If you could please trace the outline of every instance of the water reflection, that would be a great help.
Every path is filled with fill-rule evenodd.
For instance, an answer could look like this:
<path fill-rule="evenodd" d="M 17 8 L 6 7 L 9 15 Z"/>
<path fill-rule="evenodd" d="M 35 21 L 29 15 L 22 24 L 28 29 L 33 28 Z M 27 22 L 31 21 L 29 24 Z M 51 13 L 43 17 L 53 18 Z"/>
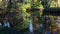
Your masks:
<path fill-rule="evenodd" d="M 30 20 L 30 24 L 29 28 L 30 34 L 33 34 L 33 27 L 32 18 L 32 16 Z"/>
<path fill-rule="evenodd" d="M 10 23 L 7 21 L 8 22 L 4 23 L 4 26 L 10 28 Z"/>

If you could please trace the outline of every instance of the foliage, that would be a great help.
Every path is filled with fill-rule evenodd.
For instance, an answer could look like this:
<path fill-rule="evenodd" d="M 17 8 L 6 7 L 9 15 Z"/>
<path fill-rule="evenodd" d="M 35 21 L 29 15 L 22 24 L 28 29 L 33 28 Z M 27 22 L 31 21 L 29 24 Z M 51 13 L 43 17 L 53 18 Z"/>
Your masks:
<path fill-rule="evenodd" d="M 9 3 L 6 4 L 6 3 L 3 2 L 3 1 L 0 1 L 0 8 L 4 10 L 3 12 L 2 11 L 0 11 L 2 16 L 7 16 L 5 15 L 7 12 L 4 12 L 6 8 L 7 8 L 7 10 L 10 10 L 8 11 L 8 14 L 12 15 L 11 14 L 14 14 L 14 15 L 13 15 L 14 17 L 12 17 L 12 19 L 15 18 L 18 20 L 16 22 L 17 25 L 15 25 L 17 29 L 18 28 L 20 30 L 20 29 L 28 28 L 29 27 L 29 24 L 30 22 L 29 21 L 30 21 L 30 16 L 31 16 L 31 13 L 28 13 L 28 11 L 26 9 L 37 8 L 40 9 L 40 12 L 39 13 L 40 15 L 39 16 L 41 16 L 43 14 L 43 9 L 45 4 L 48 4 L 45 2 L 45 3 L 43 3 L 44 5 L 41 4 L 42 0 L 35 0 L 33 1 L 33 0 L 25 0 L 25 3 L 20 3 L 20 2 L 15 1 L 13 2 L 13 5 L 12 5 L 13 7 L 9 7 L 9 6 L 11 6 L 11 5 L 9 5 Z M 52 1 L 50 7 L 55 7 L 54 4 Z M 17 11 L 20 11 L 18 13 L 14 14 L 15 11 L 17 10 Z M 12 23 L 14 23 L 13 20 Z M 43 21 L 44 19 L 42 19 Z M 17 8 L 14 8 L 17 7 Z M 3 18 L 2 19 L 0 18 L 2 20 Z M 10 14 L 10 13 L 12 13 Z M 8 1 L 7 1 L 8 2 Z M 9 6 L 8 6 L 9 5 Z M 16 5 L 16 6 L 15 5 Z M 14 7 L 15 6 L 15 7 Z M 8 7 L 8 8 L 7 8 Z M 27 11 L 27 12 L 26 12 Z M 4 14 L 4 15 L 3 15 Z M 38 15 L 38 14 L 37 14 Z M 12 24 L 13 25 L 13 24 Z"/>

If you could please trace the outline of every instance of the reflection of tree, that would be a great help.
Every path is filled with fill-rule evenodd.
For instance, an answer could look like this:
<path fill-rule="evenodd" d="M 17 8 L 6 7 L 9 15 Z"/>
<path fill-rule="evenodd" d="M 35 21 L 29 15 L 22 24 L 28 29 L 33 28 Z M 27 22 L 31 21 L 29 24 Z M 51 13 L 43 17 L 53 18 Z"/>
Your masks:
<path fill-rule="evenodd" d="M 52 0 L 41 0 L 41 4 L 42 4 L 44 8 L 49 8 L 50 6 L 50 4 Z"/>

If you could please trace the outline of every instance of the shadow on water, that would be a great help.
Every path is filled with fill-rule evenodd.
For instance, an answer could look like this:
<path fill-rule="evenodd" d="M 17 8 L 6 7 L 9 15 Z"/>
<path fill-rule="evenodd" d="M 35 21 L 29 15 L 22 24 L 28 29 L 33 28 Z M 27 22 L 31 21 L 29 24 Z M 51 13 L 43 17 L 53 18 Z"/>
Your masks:
<path fill-rule="evenodd" d="M 56 16 L 60 16 L 60 8 L 47 8 L 49 9 L 44 9 L 43 11 L 43 15 L 49 15 Z"/>

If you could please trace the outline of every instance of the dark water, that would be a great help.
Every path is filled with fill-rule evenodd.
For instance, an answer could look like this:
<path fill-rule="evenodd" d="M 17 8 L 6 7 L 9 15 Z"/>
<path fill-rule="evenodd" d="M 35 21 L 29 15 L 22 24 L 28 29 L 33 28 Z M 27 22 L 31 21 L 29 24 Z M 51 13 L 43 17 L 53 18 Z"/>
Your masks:
<path fill-rule="evenodd" d="M 20 31 L 17 30 L 12 28 L 3 28 L 0 30 L 0 34 L 21 34 Z"/>

